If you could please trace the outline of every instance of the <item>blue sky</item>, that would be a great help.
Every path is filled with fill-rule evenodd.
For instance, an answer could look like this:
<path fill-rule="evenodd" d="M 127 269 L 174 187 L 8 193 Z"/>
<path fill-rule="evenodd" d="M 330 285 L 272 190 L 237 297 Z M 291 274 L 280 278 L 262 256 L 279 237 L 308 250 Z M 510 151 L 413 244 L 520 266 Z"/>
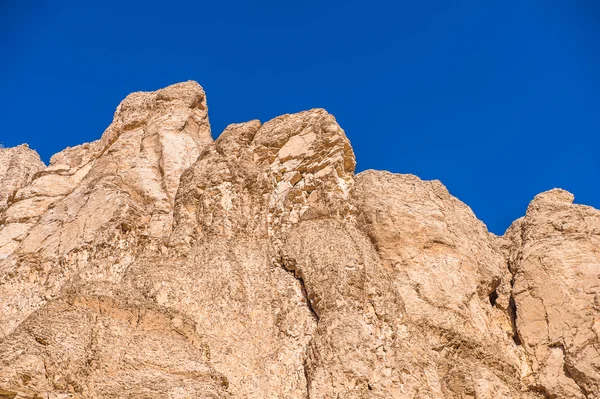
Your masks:
<path fill-rule="evenodd" d="M 527 205 L 536 193 L 558 186 L 575 193 L 576 202 L 600 207 L 600 23 L 600 4 L 596 1 L 509 0 L 497 1 L 311 1 L 293 2 L 271 1 L 102 1 L 4 1 L 0 7 L 0 93 L 0 140 L 6 147 L 26 142 L 47 162 L 52 154 L 68 146 L 98 139 L 111 120 L 115 107 L 130 91 L 152 90 L 188 79 L 197 80 L 206 90 L 214 138 L 230 123 L 256 119 L 264 121 L 280 114 L 321 107 L 333 113 L 353 143 L 359 171 L 372 168 L 415 174 L 424 179 L 440 179 L 454 195 L 468 204 L 491 231 L 501 235 L 513 220 L 523 215 Z"/>

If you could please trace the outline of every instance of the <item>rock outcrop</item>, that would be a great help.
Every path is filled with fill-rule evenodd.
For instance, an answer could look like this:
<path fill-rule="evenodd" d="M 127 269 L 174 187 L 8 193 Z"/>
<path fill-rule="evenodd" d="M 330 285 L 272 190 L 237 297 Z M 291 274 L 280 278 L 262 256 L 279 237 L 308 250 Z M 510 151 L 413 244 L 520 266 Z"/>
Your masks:
<path fill-rule="evenodd" d="M 600 211 L 587 206 L 573 204 L 574 196 L 563 190 L 556 189 L 537 195 L 529 205 L 525 217 L 514 222 L 506 234 L 512 241 L 509 264 L 513 277 L 512 291 L 516 308 L 517 332 L 535 373 L 537 386 L 551 398 L 600 398 Z"/>
<path fill-rule="evenodd" d="M 20 146 L 12 148 L 0 148 L 0 187 L 2 187 L 0 194 L 0 212 L 4 211 L 12 200 L 16 190 L 30 183 L 34 175 L 41 170 L 45 168 L 37 153 L 24 144 Z"/>
<path fill-rule="evenodd" d="M 254 121 L 230 125 L 214 142 L 211 137 L 205 93 L 196 82 L 185 82 L 150 93 L 132 93 L 118 106 L 113 122 L 98 141 L 61 151 L 44 167 L 36 153 L 25 146 L 0 151 L 0 398 L 407 398 L 600 398 L 600 211 L 572 203 L 573 195 L 558 189 L 538 195 L 503 237 L 493 236 L 466 205 L 450 195 L 442 183 L 381 171 L 354 172 L 356 162 L 350 143 L 335 118 L 321 108 L 279 117 L 265 123 Z"/>

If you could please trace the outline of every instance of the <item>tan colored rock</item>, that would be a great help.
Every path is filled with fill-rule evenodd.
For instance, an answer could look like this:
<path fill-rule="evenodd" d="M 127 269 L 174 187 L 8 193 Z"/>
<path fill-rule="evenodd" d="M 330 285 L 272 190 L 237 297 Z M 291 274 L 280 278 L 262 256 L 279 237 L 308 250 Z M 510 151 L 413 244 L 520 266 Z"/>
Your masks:
<path fill-rule="evenodd" d="M 517 327 L 519 336 L 530 358 L 539 386 L 550 398 L 600 398 L 600 232 L 600 211 L 587 206 L 573 204 L 573 195 L 563 190 L 556 189 L 538 195 L 529 205 L 526 216 L 513 224 L 506 235 L 513 241 L 510 266 L 514 276 L 513 294 L 517 312 Z"/>
<path fill-rule="evenodd" d="M 194 324 L 183 315 L 169 310 L 120 301 L 116 298 L 67 296 L 48 304 L 33 314 L 12 333 L 9 340 L 1 341 L 0 384 L 6 392 L 20 393 L 18 397 L 35 397 L 41 393 L 53 398 L 84 398 L 88 397 L 125 398 L 153 398 L 160 397 L 183 398 L 190 397 L 227 398 L 228 380 L 206 364 L 209 356 L 205 342 L 196 334 Z"/>
<path fill-rule="evenodd" d="M 192 164 L 205 146 L 211 141 L 204 91 L 196 82 L 188 82 L 171 86 L 153 93 L 133 93 L 118 106 L 113 122 L 98 141 L 68 149 L 52 157 L 50 166 L 36 174 L 32 182 L 18 190 L 2 217 L 5 222 L 0 228 L 0 267 L 6 277 L 0 281 L 0 289 L 7 294 L 0 296 L 0 329 L 7 335 L 33 311 L 58 294 L 65 283 L 81 272 L 84 278 L 116 281 L 132 261 L 134 254 L 128 247 L 140 240 L 159 239 L 170 232 L 174 199 L 180 175 Z"/>
<path fill-rule="evenodd" d="M 36 214 L 36 206 L 16 206 L 17 211 L 12 214 L 15 216 L 6 215 L 6 208 L 16 201 L 16 196 L 20 188 L 25 188 L 31 181 L 38 172 L 45 168 L 45 166 L 40 159 L 38 154 L 26 145 L 22 145 L 14 148 L 0 148 L 0 261 L 5 258 L 17 248 L 21 240 L 32 225 L 29 220 L 29 215 Z"/>
<path fill-rule="evenodd" d="M 45 167 L 36 152 L 32 150 L 26 145 L 22 145 L 14 148 L 4 148 L 0 147 L 0 213 L 4 211 L 12 200 L 16 190 L 30 183 L 34 175 Z"/>
<path fill-rule="evenodd" d="M 423 181 L 413 175 L 398 175 L 387 172 L 367 171 L 356 176 L 355 202 L 360 211 L 359 226 L 370 237 L 393 281 L 393 288 L 405 302 L 407 331 L 405 340 L 415 345 L 409 351 L 425 364 L 415 366 L 411 374 L 418 377 L 404 388 L 414 396 L 426 392 L 429 397 L 441 398 L 468 397 L 512 398 L 527 397 L 525 382 L 531 372 L 523 350 L 513 340 L 513 331 L 507 309 L 509 301 L 502 301 L 497 292 L 503 280 L 511 281 L 503 255 L 495 249 L 494 244 L 484 225 L 479 221 L 468 207 L 450 195 L 445 187 L 438 181 Z"/>
<path fill-rule="evenodd" d="M 298 114 L 279 117 L 262 125 L 257 121 L 229 126 L 182 177 L 175 210 L 176 225 L 170 241 L 173 252 L 190 254 L 178 262 L 170 261 L 148 271 L 148 262 L 131 269 L 131 280 L 138 288 L 153 287 L 148 295 L 165 306 L 186 309 L 186 313 L 196 315 L 195 319 L 207 334 L 215 367 L 229 377 L 231 391 L 235 396 L 253 398 L 303 398 L 307 393 L 305 350 L 316 327 L 316 319 L 306 298 L 305 287 L 281 262 L 282 234 L 304 218 L 316 217 L 337 210 L 326 206 L 348 197 L 347 182 L 351 182 L 354 160 L 347 138 L 332 116 L 321 110 L 311 110 Z M 304 148 L 309 151 L 285 152 L 301 137 L 311 136 Z M 219 272 L 208 265 L 219 265 Z"/>
<path fill-rule="evenodd" d="M 132 93 L 118 107 L 113 122 L 98 141 L 63 150 L 45 168 L 35 153 L 23 147 L 0 151 L 0 186 L 12 192 L 0 201 L 0 383 L 0 398 L 283 398 L 287 399 L 496 398 L 597 398 L 599 313 L 597 241 L 600 211 L 574 204 L 568 192 L 554 191 L 538 196 L 503 238 L 492 235 L 466 205 L 450 195 L 440 182 L 370 170 L 354 176 L 355 160 L 350 143 L 333 116 L 318 108 L 265 122 L 253 121 L 231 125 L 212 142 L 204 91 L 193 81 L 148 93 Z"/>

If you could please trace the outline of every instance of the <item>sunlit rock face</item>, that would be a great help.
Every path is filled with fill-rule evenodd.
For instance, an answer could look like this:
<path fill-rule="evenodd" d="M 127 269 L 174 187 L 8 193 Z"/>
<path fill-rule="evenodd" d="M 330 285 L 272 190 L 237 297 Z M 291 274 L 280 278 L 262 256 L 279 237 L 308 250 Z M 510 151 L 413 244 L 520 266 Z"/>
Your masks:
<path fill-rule="evenodd" d="M 574 196 L 563 190 L 555 189 L 537 195 L 528 207 L 525 217 L 514 222 L 506 234 L 512 241 L 509 264 L 513 277 L 513 294 L 516 307 L 517 331 L 535 374 L 537 386 L 550 397 L 587 398 L 600 398 L 600 211 L 587 206 L 573 204 Z"/>
<path fill-rule="evenodd" d="M 356 163 L 351 144 L 333 116 L 319 108 L 270 120 L 233 124 L 212 141 L 205 92 L 196 82 L 184 82 L 150 93 L 132 93 L 118 107 L 113 121 L 98 141 L 67 149 L 53 156 L 48 167 L 25 145 L 0 151 L 0 398 L 490 398 L 598 398 L 600 389 L 600 241 L 600 211 L 573 203 L 572 195 L 559 189 L 540 194 L 502 238 L 489 233 L 468 206 L 452 196 L 440 182 L 381 171 L 354 172 Z"/>

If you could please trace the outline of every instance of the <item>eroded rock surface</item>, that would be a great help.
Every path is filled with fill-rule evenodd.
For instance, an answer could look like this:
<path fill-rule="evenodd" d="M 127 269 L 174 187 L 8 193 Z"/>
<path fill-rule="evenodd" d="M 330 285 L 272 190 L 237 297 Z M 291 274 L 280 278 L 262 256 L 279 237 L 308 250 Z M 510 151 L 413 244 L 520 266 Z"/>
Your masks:
<path fill-rule="evenodd" d="M 4 148 L 0 147 L 0 187 L 2 188 L 0 192 L 0 212 L 4 211 L 12 200 L 16 190 L 30 183 L 34 175 L 41 170 L 45 168 L 37 153 L 26 145 L 22 145 L 14 148 Z"/>
<path fill-rule="evenodd" d="M 550 397 L 589 398 L 600 398 L 600 211 L 587 206 L 573 204 L 573 195 L 563 190 L 555 189 L 538 195 L 530 204 L 525 217 L 515 222 L 506 234 L 513 242 L 510 258 L 510 266 L 514 276 L 513 294 L 516 307 L 517 327 L 519 336 L 527 352 L 536 376 L 538 386 Z"/>
<path fill-rule="evenodd" d="M 559 189 L 539 195 L 503 238 L 492 235 L 466 205 L 450 195 L 441 183 L 387 172 L 367 171 L 354 176 L 355 158 L 348 139 L 332 115 L 318 108 L 265 122 L 253 121 L 230 125 L 214 142 L 211 138 L 205 94 L 197 82 L 185 82 L 150 93 L 133 93 L 118 106 L 113 122 L 98 141 L 63 150 L 45 167 L 33 151 L 24 146 L 0 152 L 0 398 L 437 398 L 597 398 L 599 389 L 600 273 L 599 244 L 600 210 L 573 204 L 571 195 Z"/>
<path fill-rule="evenodd" d="M 174 199 L 180 176 L 211 140 L 204 92 L 198 84 L 189 82 L 171 86 L 153 93 L 132 93 L 117 108 L 114 120 L 98 141 L 67 149 L 52 157 L 49 167 L 37 172 L 31 182 L 14 193 L 10 205 L 2 214 L 3 224 L 0 231 L 0 269 L 2 273 L 2 295 L 0 299 L 0 328 L 5 335 L 10 333 L 18 324 L 46 302 L 58 295 L 63 285 L 74 278 L 118 281 L 136 256 L 132 248 L 136 243 L 161 239 L 171 228 Z"/>
<path fill-rule="evenodd" d="M 406 309 L 407 341 L 416 345 L 408 350 L 425 363 L 417 366 L 411 373 L 420 377 L 410 384 L 414 396 L 423 391 L 432 397 L 448 397 L 450 392 L 456 397 L 480 397 L 499 398 L 522 397 L 530 367 L 523 351 L 514 341 L 507 300 L 497 293 L 503 281 L 511 281 L 504 256 L 494 249 L 493 238 L 468 207 L 452 196 L 439 181 L 423 181 L 413 175 L 398 175 L 387 172 L 367 171 L 358 175 L 355 201 L 360 211 L 360 228 L 371 238 L 392 278 L 394 288 L 403 299 Z"/>

